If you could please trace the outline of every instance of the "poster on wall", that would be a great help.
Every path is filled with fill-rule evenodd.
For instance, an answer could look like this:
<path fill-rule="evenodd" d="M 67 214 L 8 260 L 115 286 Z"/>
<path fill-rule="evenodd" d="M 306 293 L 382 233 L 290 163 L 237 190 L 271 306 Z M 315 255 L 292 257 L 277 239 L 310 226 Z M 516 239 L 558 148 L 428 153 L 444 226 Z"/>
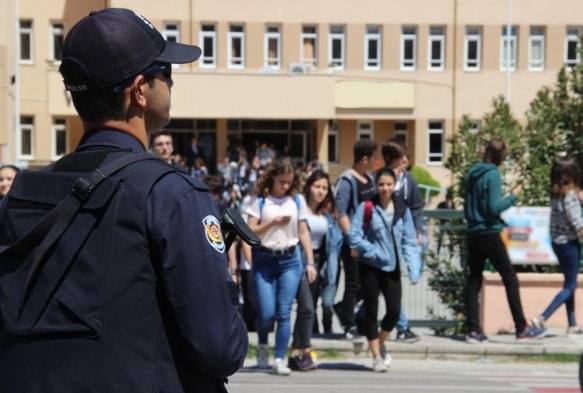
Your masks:
<path fill-rule="evenodd" d="M 552 248 L 549 230 L 551 210 L 550 207 L 513 207 L 502 213 L 502 218 L 508 225 L 502 233 L 502 238 L 507 248 L 510 259 L 513 264 L 556 264 L 557 260 Z"/>

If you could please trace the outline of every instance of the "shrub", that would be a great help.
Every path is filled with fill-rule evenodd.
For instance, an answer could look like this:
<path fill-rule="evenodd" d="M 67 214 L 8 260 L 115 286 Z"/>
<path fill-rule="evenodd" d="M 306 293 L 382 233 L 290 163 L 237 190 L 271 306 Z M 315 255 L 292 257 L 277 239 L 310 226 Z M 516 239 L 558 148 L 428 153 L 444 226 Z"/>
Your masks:
<path fill-rule="evenodd" d="M 439 182 L 433 178 L 429 172 L 423 168 L 418 166 L 413 166 L 410 171 L 410 172 L 415 179 L 419 185 L 424 185 L 432 187 L 440 188 L 441 186 Z M 440 194 L 440 192 L 436 190 L 430 190 L 430 197 L 434 197 Z M 425 197 L 424 193 L 422 196 Z"/>

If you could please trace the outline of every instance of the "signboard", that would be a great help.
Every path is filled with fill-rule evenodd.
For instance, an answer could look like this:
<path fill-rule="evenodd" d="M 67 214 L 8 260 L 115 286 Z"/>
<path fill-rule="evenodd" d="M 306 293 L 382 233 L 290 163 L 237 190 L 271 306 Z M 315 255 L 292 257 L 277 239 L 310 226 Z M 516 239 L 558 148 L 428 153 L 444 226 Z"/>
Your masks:
<path fill-rule="evenodd" d="M 508 225 L 502 233 L 502 238 L 506 246 L 510 259 L 513 264 L 556 264 L 557 260 L 552 248 L 549 230 L 550 226 L 550 219 L 551 211 L 550 207 L 513 207 L 501 214 L 502 218 Z"/>

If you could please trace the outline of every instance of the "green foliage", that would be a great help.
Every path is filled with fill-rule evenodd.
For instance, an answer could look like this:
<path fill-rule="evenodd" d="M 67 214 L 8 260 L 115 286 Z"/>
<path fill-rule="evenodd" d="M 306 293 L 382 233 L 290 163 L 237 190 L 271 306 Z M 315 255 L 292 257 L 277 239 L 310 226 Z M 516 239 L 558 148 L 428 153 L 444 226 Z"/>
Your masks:
<path fill-rule="evenodd" d="M 423 185 L 439 188 L 441 187 L 440 183 L 432 177 L 430 173 L 425 169 L 421 167 L 417 166 L 413 166 L 410 171 L 410 172 L 417 182 L 418 184 Z M 439 195 L 439 191 L 435 190 L 431 190 L 429 195 L 432 197 Z"/>

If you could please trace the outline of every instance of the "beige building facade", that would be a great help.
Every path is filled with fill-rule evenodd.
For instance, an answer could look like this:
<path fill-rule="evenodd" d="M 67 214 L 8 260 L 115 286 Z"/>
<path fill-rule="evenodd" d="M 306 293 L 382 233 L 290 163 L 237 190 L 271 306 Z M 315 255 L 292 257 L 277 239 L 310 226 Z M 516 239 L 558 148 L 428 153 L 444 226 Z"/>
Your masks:
<path fill-rule="evenodd" d="M 203 57 L 196 63 L 175 67 L 171 129 L 178 150 L 187 150 L 192 134 L 202 139 L 208 160 L 215 163 L 236 140 L 251 149 L 256 141 L 267 141 L 280 150 L 287 145 L 292 155 L 301 161 L 317 156 L 333 168 L 351 165 L 353 143 L 359 138 L 372 138 L 381 142 L 394 135 L 405 140 L 413 163 L 425 167 L 446 187 L 450 180 L 443 164 L 447 154 L 446 138 L 453 132 L 462 115 L 467 114 L 477 122 L 490 107 L 491 98 L 508 92 L 513 111 L 520 119 L 541 86 L 552 84 L 561 66 L 580 62 L 578 48 L 582 25 L 583 1 L 513 0 L 511 29 L 506 32 L 508 0 L 481 2 L 470 0 L 371 0 L 364 2 L 354 0 L 278 1 L 256 0 L 173 0 L 164 4 L 148 0 L 50 0 L 43 2 L 21 0 L 19 16 L 16 22 L 15 0 L 0 2 L 0 161 L 32 167 L 43 165 L 74 149 L 83 131 L 57 70 L 62 41 L 68 29 L 91 10 L 106 7 L 134 8 L 149 19 L 167 38 L 203 47 Z M 20 125 L 15 123 L 15 97 L 20 97 Z M 14 77 L 18 63 L 20 94 L 16 94 Z M 17 30 L 20 37 L 20 52 L 15 46 Z"/>

